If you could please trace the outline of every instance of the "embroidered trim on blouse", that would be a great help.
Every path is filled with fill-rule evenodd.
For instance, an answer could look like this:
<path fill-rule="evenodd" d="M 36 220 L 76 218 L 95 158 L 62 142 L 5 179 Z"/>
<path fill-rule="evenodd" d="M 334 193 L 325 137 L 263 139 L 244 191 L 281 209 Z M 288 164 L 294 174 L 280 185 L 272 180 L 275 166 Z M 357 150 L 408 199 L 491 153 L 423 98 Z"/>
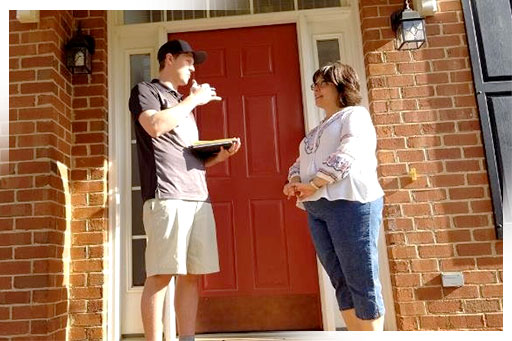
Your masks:
<path fill-rule="evenodd" d="M 345 115 L 340 114 L 345 111 L 342 110 L 332 116 L 326 121 L 322 122 L 319 126 L 316 127 L 306 135 L 304 142 L 305 151 L 307 154 L 311 154 L 315 152 L 318 148 L 320 143 L 320 139 L 322 135 L 326 128 L 330 126 L 334 122 L 335 122 L 339 119 Z"/>

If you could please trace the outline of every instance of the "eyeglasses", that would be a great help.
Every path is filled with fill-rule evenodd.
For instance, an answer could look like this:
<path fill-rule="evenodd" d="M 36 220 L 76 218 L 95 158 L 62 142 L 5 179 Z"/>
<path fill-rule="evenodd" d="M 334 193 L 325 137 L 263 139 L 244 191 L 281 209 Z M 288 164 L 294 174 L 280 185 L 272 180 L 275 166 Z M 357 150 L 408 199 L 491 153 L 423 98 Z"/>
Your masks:
<path fill-rule="evenodd" d="M 313 92 L 317 87 L 319 88 L 323 88 L 330 82 L 324 81 L 326 80 L 321 80 L 321 81 L 313 83 L 312 83 L 310 87 Z"/>

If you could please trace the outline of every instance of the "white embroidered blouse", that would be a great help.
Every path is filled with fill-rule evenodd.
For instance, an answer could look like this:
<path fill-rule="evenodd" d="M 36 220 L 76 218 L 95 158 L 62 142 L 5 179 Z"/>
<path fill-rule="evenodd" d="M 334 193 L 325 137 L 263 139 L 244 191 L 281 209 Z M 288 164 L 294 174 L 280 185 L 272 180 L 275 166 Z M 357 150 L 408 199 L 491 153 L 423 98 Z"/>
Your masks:
<path fill-rule="evenodd" d="M 298 159 L 289 169 L 288 180 L 295 176 L 300 176 L 301 182 L 307 183 L 315 177 L 325 179 L 329 183 L 302 201 L 315 201 L 321 198 L 332 200 L 342 199 L 366 203 L 382 197 L 384 193 L 378 181 L 377 173 L 376 142 L 376 133 L 368 110 L 361 106 L 351 106 L 343 109 L 323 121 L 316 127 L 310 131 L 302 141 L 299 148 L 300 153 Z M 304 209 L 302 204 L 298 199 L 297 206 Z"/>

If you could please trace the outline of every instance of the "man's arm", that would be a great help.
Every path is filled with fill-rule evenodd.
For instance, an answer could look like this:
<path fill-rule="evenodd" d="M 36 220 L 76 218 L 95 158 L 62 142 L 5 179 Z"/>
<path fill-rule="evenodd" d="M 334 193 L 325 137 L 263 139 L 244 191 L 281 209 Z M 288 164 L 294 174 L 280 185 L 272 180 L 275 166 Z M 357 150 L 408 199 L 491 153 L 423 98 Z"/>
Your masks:
<path fill-rule="evenodd" d="M 191 89 L 190 95 L 173 107 L 159 111 L 153 110 L 147 110 L 142 112 L 139 116 L 139 121 L 142 126 L 149 135 L 154 138 L 158 137 L 174 129 L 179 123 L 183 119 L 196 107 L 200 105 L 203 105 L 213 100 L 219 101 L 222 99 L 217 96 L 214 90 L 207 84 L 202 84 L 200 87 L 194 80 Z"/>

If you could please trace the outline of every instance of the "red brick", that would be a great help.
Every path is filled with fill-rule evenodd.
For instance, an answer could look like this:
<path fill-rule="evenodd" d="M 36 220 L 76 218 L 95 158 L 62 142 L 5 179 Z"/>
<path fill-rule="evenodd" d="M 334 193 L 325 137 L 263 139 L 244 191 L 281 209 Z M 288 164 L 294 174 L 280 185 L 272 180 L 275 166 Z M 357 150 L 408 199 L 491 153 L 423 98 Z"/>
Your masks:
<path fill-rule="evenodd" d="M 398 72 L 401 74 L 409 74 L 427 73 L 431 71 L 430 63 L 421 61 L 420 62 L 402 63 L 398 64 Z M 429 92 L 431 91 L 433 96 L 434 92 L 434 91 L 433 87 L 427 87 L 429 88 Z"/>
<path fill-rule="evenodd" d="M 405 151 L 397 151 L 397 155 L 400 162 L 401 162 L 421 161 L 425 160 L 424 151 L 420 150 L 409 150 Z"/>
<path fill-rule="evenodd" d="M 9 335 L 7 336 L 14 335 L 24 334 L 28 333 L 29 329 L 29 321 L 0 321 L 0 335 Z"/>
<path fill-rule="evenodd" d="M 496 273 L 495 271 L 472 271 L 470 272 L 464 272 L 464 282 L 467 284 L 486 284 L 495 283 L 497 282 Z"/>
<path fill-rule="evenodd" d="M 408 262 L 403 260 L 394 260 L 389 262 L 390 270 L 393 273 L 409 273 L 410 271 Z"/>
<path fill-rule="evenodd" d="M 416 287 L 420 285 L 420 275 L 418 274 L 392 274 L 391 277 L 393 282 L 396 287 Z"/>
<path fill-rule="evenodd" d="M 397 87 L 410 86 L 414 85 L 414 77 L 411 75 L 401 75 L 397 76 L 388 76 L 387 78 L 387 82 L 389 87 Z"/>
<path fill-rule="evenodd" d="M 489 327 L 503 328 L 503 313 L 494 313 L 490 314 L 485 314 L 486 321 L 487 323 L 485 324 Z"/>
<path fill-rule="evenodd" d="M 413 217 L 418 216 L 422 216 L 431 215 L 431 209 L 430 205 L 426 204 L 405 204 L 401 206 L 403 207 L 402 208 L 405 216 Z"/>
<path fill-rule="evenodd" d="M 415 201 L 420 202 L 432 202 L 445 200 L 447 196 L 446 193 L 447 192 L 443 189 L 434 189 L 430 190 L 426 190 L 412 191 L 412 194 Z"/>
<path fill-rule="evenodd" d="M 434 175 L 430 177 L 433 186 L 438 187 L 445 187 L 460 186 L 465 184 L 464 174 L 451 174 L 449 175 Z"/>
<path fill-rule="evenodd" d="M 473 256 L 486 255 L 490 255 L 492 254 L 491 249 L 491 244 L 489 243 L 471 243 L 469 244 L 460 244 L 456 246 L 456 248 L 458 255 L 463 256 Z"/>
<path fill-rule="evenodd" d="M 496 231 L 494 227 L 493 228 L 479 229 L 473 230 L 473 236 L 476 241 L 493 241 L 497 239 L 496 236 Z"/>
<path fill-rule="evenodd" d="M 388 249 L 391 257 L 389 258 L 396 259 L 413 259 L 418 257 L 416 247 L 412 246 L 389 246 Z"/>
<path fill-rule="evenodd" d="M 379 173 L 383 176 L 387 176 L 400 175 L 406 173 L 406 168 L 405 164 L 390 164 L 386 165 L 381 165 L 378 169 Z"/>
<path fill-rule="evenodd" d="M 448 244 L 449 245 L 444 245 L 441 244 L 437 245 L 431 245 L 427 246 L 423 245 L 418 246 L 418 251 L 421 258 L 442 258 L 451 257 L 454 255 L 453 246 Z"/>
<path fill-rule="evenodd" d="M 418 100 L 418 105 L 420 109 L 434 109 L 449 108 L 453 107 L 453 102 L 451 97 L 433 97 L 429 98 L 422 98 Z"/>
<path fill-rule="evenodd" d="M 432 287 L 419 287 L 415 289 L 415 295 L 418 300 L 423 300 L 427 301 L 434 300 L 438 300 L 442 298 L 443 296 L 442 290 L 440 286 L 434 286 Z"/>
<path fill-rule="evenodd" d="M 468 204 L 467 202 L 443 202 L 441 203 L 434 203 L 434 205 L 433 210 L 435 214 L 454 214 L 469 213 Z"/>
<path fill-rule="evenodd" d="M 14 278 L 14 287 L 17 288 L 38 288 L 47 287 L 49 286 L 49 282 L 50 280 L 48 275 L 32 275 L 30 276 L 18 276 Z"/>
<path fill-rule="evenodd" d="M 480 122 L 477 120 L 469 120 L 467 121 L 463 121 L 457 122 L 457 124 L 459 131 L 480 131 Z"/>
<path fill-rule="evenodd" d="M 478 143 L 478 137 L 476 133 L 470 133 L 464 134 L 458 133 L 460 134 L 456 134 L 443 136 L 444 144 L 448 146 L 470 145 L 474 145 Z"/>
<path fill-rule="evenodd" d="M 407 138 L 407 146 L 411 148 L 416 148 L 429 147 L 438 146 L 441 144 L 441 140 L 439 136 L 420 136 L 418 137 L 411 137 Z"/>
<path fill-rule="evenodd" d="M 465 160 L 461 161 L 447 161 L 446 164 L 446 170 L 449 172 L 467 172 L 478 171 L 482 170 L 481 166 L 480 165 L 480 161 L 476 160 Z"/>
<path fill-rule="evenodd" d="M 398 315 L 396 318 L 397 320 L 397 325 L 399 330 L 409 331 L 418 329 L 418 322 L 417 317 L 412 316 L 404 317 Z"/>
<path fill-rule="evenodd" d="M 417 74 L 413 77 L 415 77 L 416 85 L 425 85 L 423 84 L 431 85 L 448 83 L 450 82 L 449 75 L 449 74 L 445 72 L 441 72 L 437 73 L 429 73 L 427 74 L 423 73 Z M 403 84 L 406 85 L 413 85 L 411 84 Z"/>
<path fill-rule="evenodd" d="M 484 158 L 484 150 L 482 146 L 477 146 L 473 147 L 464 147 L 463 149 L 464 157 L 467 158 Z"/>
<path fill-rule="evenodd" d="M 449 325 L 450 325 L 448 316 L 421 316 L 419 317 L 420 321 L 420 330 L 431 330 L 448 329 Z"/>
<path fill-rule="evenodd" d="M 490 298 L 494 297 L 503 298 L 503 285 L 501 284 L 487 284 L 481 287 L 482 297 L 486 298 Z"/>
<path fill-rule="evenodd" d="M 15 232 L 13 233 L 2 233 L 0 240 L 0 246 L 6 246 L 21 245 L 30 244 L 31 242 L 31 233 Z M 0 208 L 3 207 L 5 206 L 0 206 Z"/>
<path fill-rule="evenodd" d="M 466 83 L 467 84 L 452 84 L 440 85 L 436 86 L 436 91 L 437 95 L 442 96 L 466 95 L 471 93 L 471 89 L 470 85 Z"/>
<path fill-rule="evenodd" d="M 430 272 L 439 271 L 438 263 L 436 260 L 432 259 L 414 259 L 412 260 L 411 261 L 411 270 L 414 272 Z"/>
<path fill-rule="evenodd" d="M 457 242 L 471 241 L 471 234 L 469 230 L 448 230 L 444 231 L 436 231 L 435 234 L 436 238 L 436 242 L 440 243 Z"/>
<path fill-rule="evenodd" d="M 448 47 L 457 46 L 461 45 L 461 40 L 459 36 L 457 35 L 448 35 L 444 36 L 439 36 L 434 39 L 429 39 L 428 42 L 428 47 L 432 48 L 439 47 Z"/>
<path fill-rule="evenodd" d="M 83 288 L 72 288 L 71 291 L 71 298 L 74 299 L 97 299 L 102 297 L 102 289 L 98 287 L 85 287 Z"/>
<path fill-rule="evenodd" d="M 447 298 L 478 298 L 479 296 L 478 286 L 470 285 L 463 285 L 465 286 L 454 288 L 450 287 L 446 288 L 443 288 L 444 296 Z"/>
<path fill-rule="evenodd" d="M 462 301 L 458 300 L 439 300 L 441 301 L 437 301 L 427 302 L 427 308 L 428 312 L 435 314 L 444 313 L 461 313 L 463 310 L 462 305 Z"/>
<path fill-rule="evenodd" d="M 386 138 L 380 139 L 380 137 L 377 141 L 378 149 L 381 150 L 389 150 L 404 149 L 405 147 L 405 139 L 403 138 Z"/>
<path fill-rule="evenodd" d="M 425 304 L 424 302 L 405 302 L 403 303 L 398 303 L 396 304 L 397 308 L 397 313 L 401 316 L 408 316 L 423 315 L 426 313 Z"/>
<path fill-rule="evenodd" d="M 15 320 L 22 319 L 26 320 L 27 319 L 31 319 L 44 318 L 49 317 L 50 310 L 50 306 L 44 304 L 42 305 L 20 306 L 16 306 L 12 308 L 12 319 Z"/>
<path fill-rule="evenodd" d="M 482 270 L 485 269 L 502 269 L 503 267 L 503 257 L 499 257 L 495 256 L 496 257 L 487 257 L 477 258 L 477 264 L 478 268 Z"/>
<path fill-rule="evenodd" d="M 484 327 L 484 324 L 483 315 L 454 315 L 449 317 L 450 324 L 453 329 L 466 329 L 479 328 L 479 329 Z"/>
<path fill-rule="evenodd" d="M 427 151 L 429 160 L 437 160 L 456 159 L 460 159 L 461 157 L 461 152 L 460 148 L 438 148 L 434 149 L 430 149 Z"/>
<path fill-rule="evenodd" d="M 474 227 L 479 227 L 488 226 L 489 223 L 487 215 L 464 215 L 460 216 L 457 216 L 453 218 L 455 227 L 461 228 Z"/>

